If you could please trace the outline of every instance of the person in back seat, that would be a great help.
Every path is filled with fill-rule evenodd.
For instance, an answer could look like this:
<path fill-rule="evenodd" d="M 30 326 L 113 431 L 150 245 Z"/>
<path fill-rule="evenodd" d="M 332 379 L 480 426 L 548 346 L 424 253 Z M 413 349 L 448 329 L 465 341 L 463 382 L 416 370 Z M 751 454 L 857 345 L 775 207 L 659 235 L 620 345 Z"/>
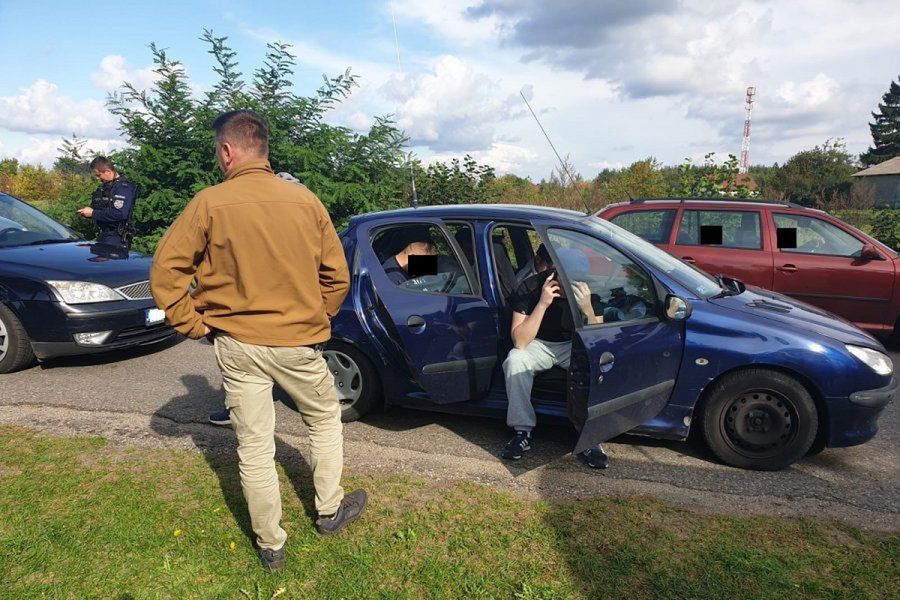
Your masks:
<path fill-rule="evenodd" d="M 536 274 L 521 283 L 510 298 L 510 305 L 513 311 L 511 334 L 514 347 L 503 364 L 508 402 L 507 423 L 516 432 L 501 454 L 504 459 L 519 460 L 531 447 L 531 433 L 536 423 L 536 415 L 531 402 L 531 392 L 535 375 L 558 365 L 568 369 L 574 326 L 570 309 L 548 251 L 543 244 L 537 250 L 534 262 Z M 582 251 L 569 248 L 560 248 L 557 253 L 566 271 L 571 277 L 575 303 L 588 324 L 604 323 L 603 306 L 599 298 L 591 293 L 586 283 L 576 280 L 589 271 L 589 260 Z M 599 444 L 578 456 L 591 468 L 607 468 L 610 461 Z"/>
<path fill-rule="evenodd" d="M 394 283 L 398 285 L 402 284 L 410 279 L 409 270 L 409 256 L 433 256 L 438 254 L 436 246 L 427 227 L 408 227 L 403 233 L 402 241 L 403 247 L 397 254 L 387 259 L 382 265 L 388 278 Z"/>

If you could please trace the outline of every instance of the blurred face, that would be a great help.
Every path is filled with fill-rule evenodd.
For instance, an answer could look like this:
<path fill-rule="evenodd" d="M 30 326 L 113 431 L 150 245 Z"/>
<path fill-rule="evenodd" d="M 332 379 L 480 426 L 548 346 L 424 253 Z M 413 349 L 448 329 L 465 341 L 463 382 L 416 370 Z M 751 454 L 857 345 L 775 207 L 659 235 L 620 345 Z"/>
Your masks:
<path fill-rule="evenodd" d="M 92 172 L 95 178 L 102 182 L 106 182 L 111 181 L 116 178 L 116 172 L 112 170 L 107 168 L 103 169 L 96 168 L 92 170 Z"/>

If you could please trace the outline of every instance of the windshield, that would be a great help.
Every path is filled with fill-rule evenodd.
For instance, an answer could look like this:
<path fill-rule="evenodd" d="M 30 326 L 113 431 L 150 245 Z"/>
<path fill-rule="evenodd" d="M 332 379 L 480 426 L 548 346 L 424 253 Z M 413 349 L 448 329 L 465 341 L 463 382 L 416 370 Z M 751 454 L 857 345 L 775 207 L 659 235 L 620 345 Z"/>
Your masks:
<path fill-rule="evenodd" d="M 0 193 L 0 248 L 19 246 L 41 243 L 65 242 L 81 239 L 77 234 L 38 210 L 15 198 L 6 194 Z"/>
<path fill-rule="evenodd" d="M 643 239 L 607 221 L 592 216 L 584 219 L 592 228 L 606 233 L 615 244 L 668 275 L 692 291 L 699 297 L 705 299 L 722 292 L 722 288 L 713 278 L 699 270 L 685 263 Z"/>

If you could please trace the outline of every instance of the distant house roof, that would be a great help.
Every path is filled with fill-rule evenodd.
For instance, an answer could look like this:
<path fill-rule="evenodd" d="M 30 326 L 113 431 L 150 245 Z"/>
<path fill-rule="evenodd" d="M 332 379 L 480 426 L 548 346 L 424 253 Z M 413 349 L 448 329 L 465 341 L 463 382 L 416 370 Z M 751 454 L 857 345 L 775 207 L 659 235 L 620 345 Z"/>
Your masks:
<path fill-rule="evenodd" d="M 883 175 L 895 175 L 900 174 L 900 157 L 893 158 L 853 174 L 852 177 L 859 177 Z"/>

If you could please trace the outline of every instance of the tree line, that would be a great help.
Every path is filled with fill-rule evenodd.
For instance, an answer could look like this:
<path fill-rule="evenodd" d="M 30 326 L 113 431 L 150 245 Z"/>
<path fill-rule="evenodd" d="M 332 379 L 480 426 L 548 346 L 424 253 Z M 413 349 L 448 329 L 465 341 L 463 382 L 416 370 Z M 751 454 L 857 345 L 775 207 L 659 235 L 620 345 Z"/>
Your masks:
<path fill-rule="evenodd" d="M 414 180 L 419 204 L 514 203 L 554 206 L 592 212 L 609 203 L 635 198 L 701 196 L 763 197 L 844 212 L 868 207 L 867 199 L 852 187 L 850 175 L 863 166 L 900 156 L 900 87 L 893 81 L 870 125 L 875 145 L 858 158 L 848 153 L 842 140 L 828 140 L 819 146 L 799 152 L 782 165 L 751 165 L 748 175 L 740 175 L 736 156 L 719 159 L 711 152 L 699 164 L 687 159 L 679 166 L 666 166 L 650 156 L 619 169 L 605 169 L 589 180 L 576 171 L 568 159 L 540 182 L 510 174 L 499 177 L 490 165 L 479 163 L 470 156 L 427 164 L 407 151 L 408 139 L 389 115 L 376 116 L 365 134 L 328 122 L 326 118 L 357 87 L 357 75 L 348 70 L 333 77 L 324 77 L 321 86 L 310 95 L 298 95 L 291 80 L 298 60 L 287 43 L 270 42 L 262 64 L 245 77 L 227 40 L 206 29 L 201 38 L 214 60 L 215 84 L 200 97 L 194 93 L 182 64 L 152 42 L 149 46 L 157 79 L 148 91 L 126 82 L 106 100 L 128 145 L 110 156 L 120 170 L 136 184 L 139 193 L 133 217 L 138 231 L 134 247 L 151 253 L 164 232 L 196 192 L 221 180 L 213 148 L 212 121 L 223 111 L 248 107 L 265 118 L 270 128 L 270 161 L 274 170 L 291 172 L 320 197 L 339 229 L 355 214 L 411 205 Z M 26 200 L 90 238 L 96 234 L 91 223 L 75 215 L 76 209 L 87 204 L 95 184 L 87 166 L 94 154 L 75 136 L 63 140 L 55 165 L 50 170 L 9 159 L 0 161 L 0 189 Z"/>

